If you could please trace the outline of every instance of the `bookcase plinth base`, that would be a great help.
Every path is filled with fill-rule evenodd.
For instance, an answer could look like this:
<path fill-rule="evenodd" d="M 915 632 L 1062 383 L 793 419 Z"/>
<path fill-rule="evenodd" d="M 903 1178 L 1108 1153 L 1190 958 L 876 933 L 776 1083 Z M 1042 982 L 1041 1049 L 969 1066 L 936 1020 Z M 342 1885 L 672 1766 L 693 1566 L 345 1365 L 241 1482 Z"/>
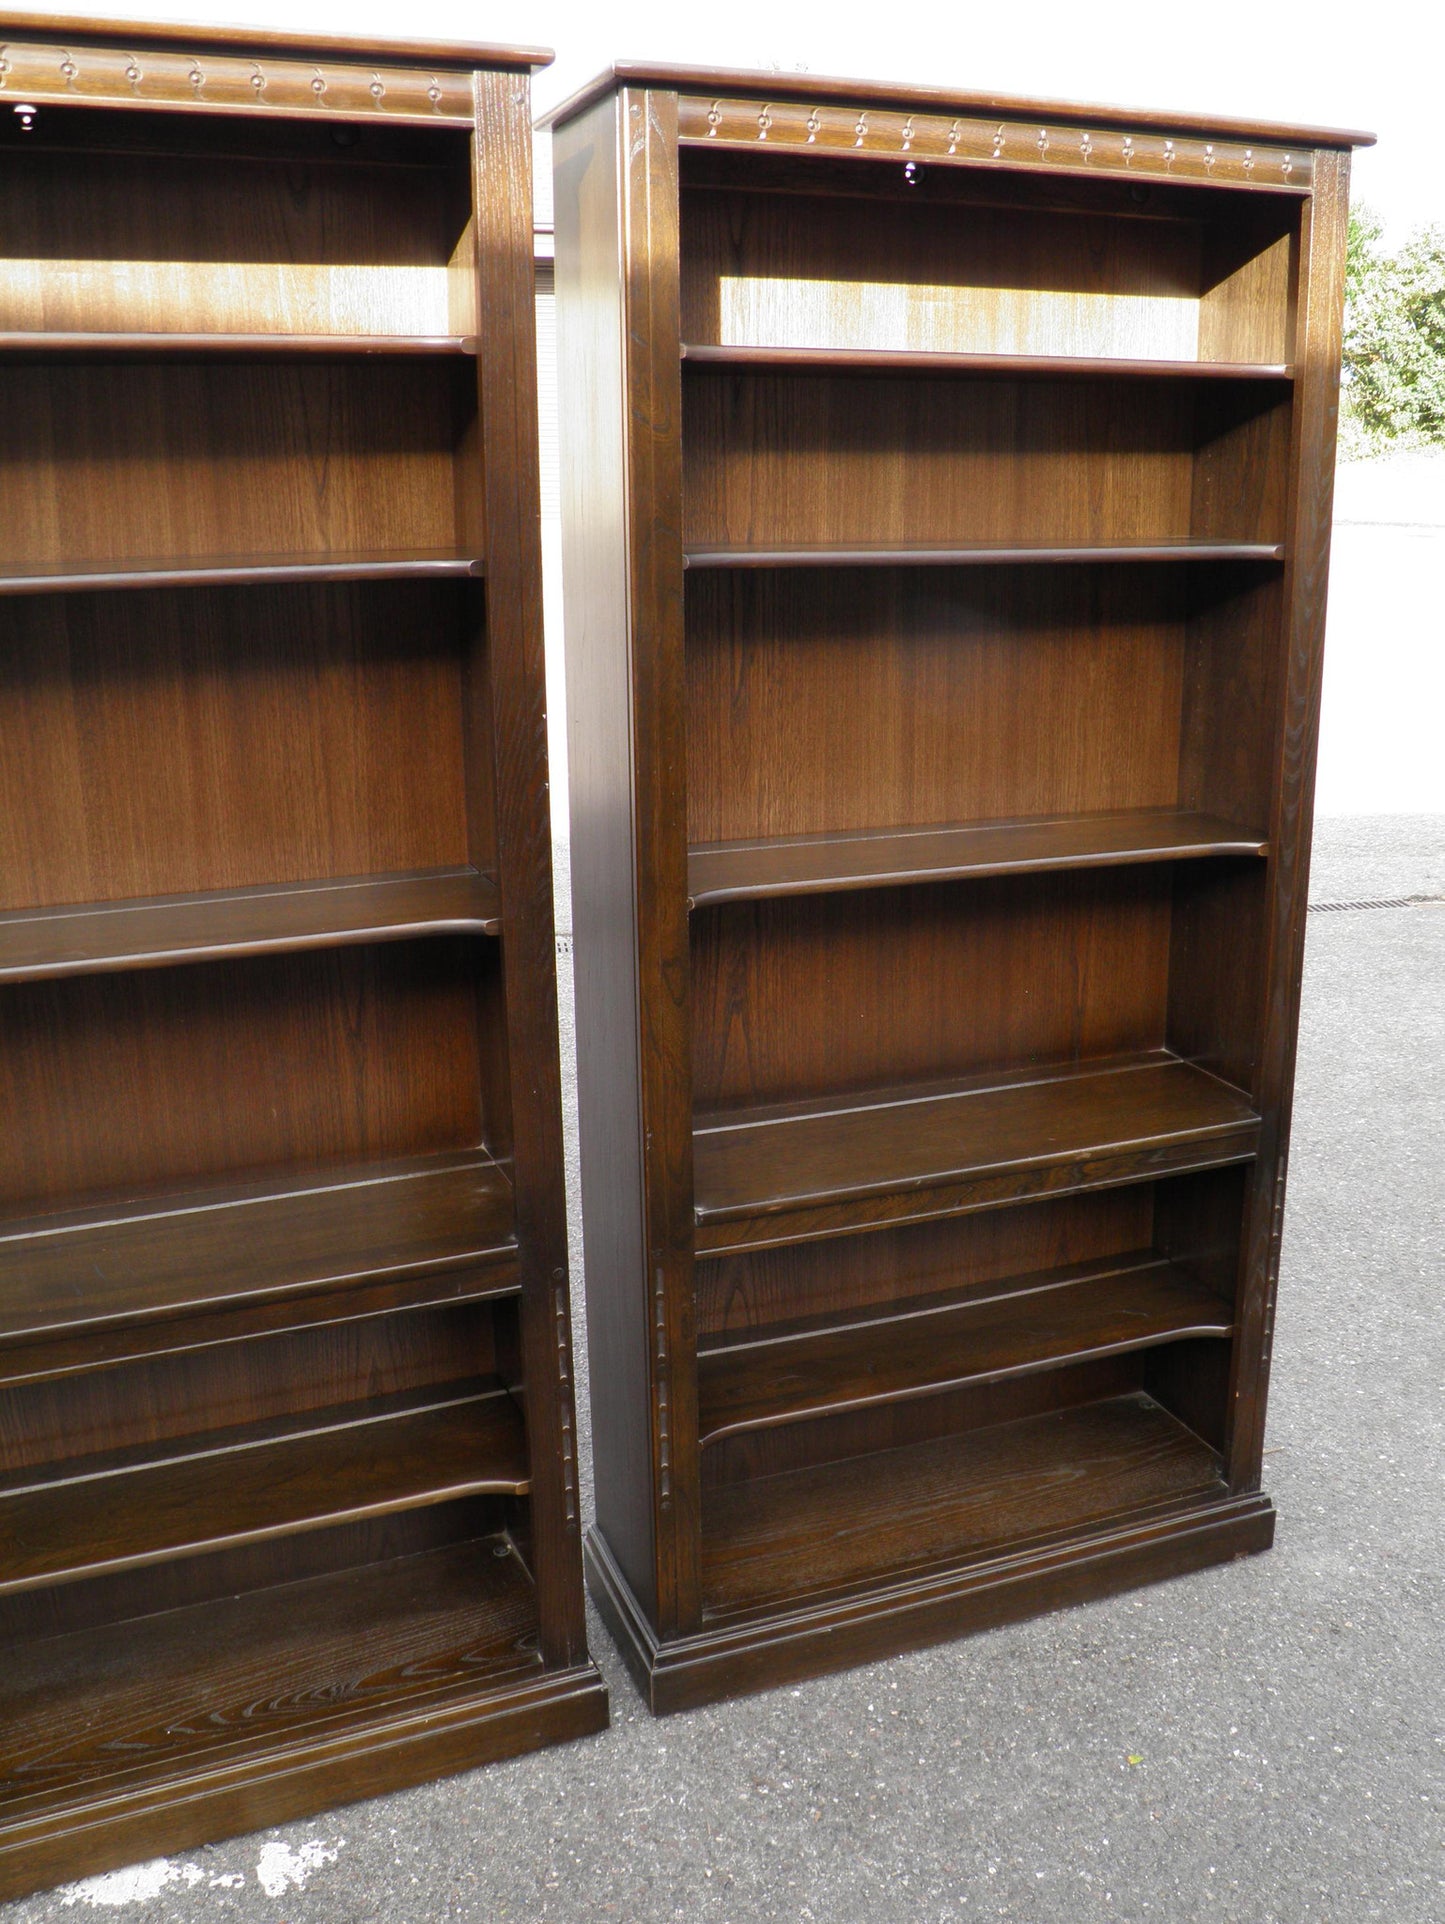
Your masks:
<path fill-rule="evenodd" d="M 0 1835 L 0 1901 L 284 1822 L 315 1816 L 333 1807 L 402 1789 L 606 1729 L 609 1699 L 599 1672 L 590 1662 L 522 1681 L 463 1704 L 422 1711 L 265 1755 L 52 1812 Z"/>
<path fill-rule="evenodd" d="M 890 1579 L 847 1595 L 721 1623 L 677 1640 L 659 1641 L 600 1533 L 589 1532 L 584 1552 L 589 1589 L 651 1711 L 665 1714 L 834 1672 L 1266 1551 L 1273 1544 L 1276 1512 L 1269 1497 L 1255 1493 L 1088 1532 L 1061 1544 L 997 1556 L 981 1563 Z"/>

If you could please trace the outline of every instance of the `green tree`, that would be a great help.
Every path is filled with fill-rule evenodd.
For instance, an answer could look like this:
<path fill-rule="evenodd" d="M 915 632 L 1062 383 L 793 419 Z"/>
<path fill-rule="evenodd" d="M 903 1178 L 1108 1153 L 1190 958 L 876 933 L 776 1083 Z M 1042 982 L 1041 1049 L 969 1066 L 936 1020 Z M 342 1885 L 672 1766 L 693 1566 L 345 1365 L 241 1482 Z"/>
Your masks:
<path fill-rule="evenodd" d="M 1382 250 L 1383 223 L 1363 207 L 1350 215 L 1346 268 L 1343 440 L 1346 452 L 1369 453 L 1394 445 L 1445 444 L 1445 228 L 1432 227 L 1415 234 L 1395 256 Z"/>

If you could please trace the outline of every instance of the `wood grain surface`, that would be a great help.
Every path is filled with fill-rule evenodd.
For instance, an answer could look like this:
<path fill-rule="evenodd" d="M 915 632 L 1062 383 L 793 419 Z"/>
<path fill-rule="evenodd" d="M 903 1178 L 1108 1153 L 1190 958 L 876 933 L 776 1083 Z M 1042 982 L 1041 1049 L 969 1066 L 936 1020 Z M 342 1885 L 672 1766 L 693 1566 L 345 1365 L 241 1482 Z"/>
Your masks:
<path fill-rule="evenodd" d="M 1203 431 L 1212 440 L 1267 409 L 1271 390 L 1256 382 L 1209 390 L 1218 412 L 1184 383 L 1077 381 L 857 380 L 770 371 L 700 377 L 685 384 L 684 477 L 686 546 L 692 550 L 803 546 L 1026 547 L 1154 546 L 1206 533 L 1215 541 L 1278 544 L 1283 525 L 1244 497 L 1223 507 L 1207 531 L 1191 524 L 1195 454 Z"/>
<path fill-rule="evenodd" d="M 1150 1246 L 1155 1236 L 1155 1186 L 1141 1184 L 843 1238 L 801 1243 L 699 1261 L 696 1270 L 700 1348 L 820 1318 L 888 1314 L 897 1303 L 929 1300 L 963 1290 L 1004 1288 L 1020 1275 L 1057 1269 L 1075 1270 Z"/>
<path fill-rule="evenodd" d="M 413 872 L 399 876 L 214 892 L 0 915 L 0 981 L 34 980 L 265 953 L 282 953 L 410 939 L 431 935 L 499 933 L 495 881 L 468 868 Z"/>
<path fill-rule="evenodd" d="M 1241 1092 L 1161 1051 L 1114 1065 L 1081 1064 L 1050 1075 L 1037 1070 L 977 1079 L 963 1086 L 910 1089 L 905 1085 L 822 1102 L 700 1116 L 695 1136 L 699 1247 L 721 1250 L 833 1233 L 1179 1170 L 1246 1160 L 1255 1153 L 1259 1119 Z"/>
<path fill-rule="evenodd" d="M 454 458 L 471 409 L 453 362 L 418 359 L 322 361 L 311 358 L 288 363 L 117 366 L 102 362 L 36 367 L 10 386 L 0 441 L 0 568 L 50 568 L 82 561 L 116 567 L 157 558 L 312 555 L 328 550 L 457 549 Z"/>
<path fill-rule="evenodd" d="M 922 113 L 977 112 L 991 119 L 1018 115 L 1026 122 L 1056 115 L 1095 125 L 1210 134 L 1241 140 L 1281 139 L 1296 147 L 1373 145 L 1375 136 L 1370 133 L 1167 110 L 968 91 L 903 82 L 839 78 L 806 73 L 749 70 L 629 59 L 616 61 L 547 115 L 544 125 L 561 127 L 599 98 L 623 86 L 695 93 L 750 93 L 761 99 L 799 100 L 804 102 L 885 103 Z"/>
<path fill-rule="evenodd" d="M 728 345 L 683 342 L 681 350 L 684 363 L 693 370 L 762 369 L 828 371 L 833 373 L 996 376 L 1017 380 L 1028 378 L 1132 379 L 1292 381 L 1295 369 L 1289 364 L 1128 358 L 1122 356 L 934 350 L 926 349 L 816 346 Z"/>
<path fill-rule="evenodd" d="M 0 730 L 27 751 L 0 756 L 0 906 L 9 911 L 468 866 L 461 703 L 465 628 L 459 589 L 445 584 L 373 583 L 15 598 L 0 605 Z"/>
<path fill-rule="evenodd" d="M 7 1821 L 105 1786 L 112 1793 L 145 1776 L 175 1775 L 276 1741 L 365 1723 L 382 1707 L 423 1706 L 474 1686 L 478 1676 L 535 1672 L 535 1596 L 519 1560 L 499 1536 L 255 1594 L 150 1616 L 98 1636 L 82 1635 L 12 1648 L 1 1699 L 7 1732 L 7 1767 L 0 1785 L 0 1810 Z"/>
<path fill-rule="evenodd" d="M 704 1444 L 723 1436 L 926 1395 L 1100 1356 L 1130 1352 L 1186 1338 L 1229 1336 L 1230 1308 L 1194 1277 L 1147 1251 L 1125 1266 L 1110 1258 L 1084 1271 L 1020 1279 L 1012 1292 L 974 1289 L 961 1298 L 913 1299 L 867 1318 L 822 1318 L 781 1328 L 747 1341 L 709 1342 L 700 1352 L 700 1429 Z"/>
<path fill-rule="evenodd" d="M 334 147 L 308 164 L 278 156 L 166 152 L 166 125 L 154 130 L 155 150 L 112 154 L 102 168 L 83 148 L 58 149 L 32 142 L 7 153 L 0 199 L 6 244 L 0 266 L 0 334 L 147 334 L 299 336 L 475 335 L 475 312 L 456 314 L 449 265 L 466 223 L 466 152 L 454 138 L 438 145 L 431 168 L 354 157 L 354 149 Z"/>
<path fill-rule="evenodd" d="M 420 1400 L 414 1392 L 344 1407 L 306 1422 L 289 1419 L 209 1432 L 187 1452 L 112 1452 L 93 1457 L 77 1456 L 48 1475 L 0 1489 L 0 1506 L 8 1547 L 0 1593 L 76 1579 L 488 1491 L 524 1493 L 528 1483 L 522 1417 L 499 1385 L 481 1385 Z"/>
<path fill-rule="evenodd" d="M 12 1215 L 162 1180 L 175 1184 L 291 1164 L 304 1170 L 372 1158 L 477 1147 L 484 1126 L 480 1102 L 474 945 L 455 939 L 250 959 L 178 971 L 145 971 L 16 985 L 0 999 L 0 1109 L 26 1117 L 26 1129 L 6 1135 L 0 1149 L 0 1197 Z"/>
<path fill-rule="evenodd" d="M 1207 314 L 1228 298 L 1229 273 L 1206 220 L 1118 220 L 1084 210 L 862 200 L 846 193 L 821 193 L 802 205 L 791 195 L 693 189 L 684 197 L 683 339 L 730 349 L 884 351 L 939 355 L 1057 357 L 1195 366 L 1231 359 L 1267 364 L 1287 361 L 1288 257 L 1272 252 L 1268 230 L 1257 236 L 1269 272 L 1249 253 L 1232 270 L 1251 284 L 1254 335 L 1232 357 L 1222 354 Z"/>
<path fill-rule="evenodd" d="M 1229 855 L 1264 855 L 1265 843 L 1214 817 L 1180 810 L 1142 810 L 989 824 L 955 824 L 907 830 L 877 829 L 849 836 L 834 832 L 794 838 L 703 844 L 689 851 L 689 901 L 693 906 L 969 878 L 1136 864 Z"/>
<path fill-rule="evenodd" d="M 154 1196 L 146 1201 L 9 1223 L 0 1233 L 0 1306 L 7 1344 L 70 1330 L 93 1330 L 290 1297 L 347 1284 L 469 1270 L 509 1257 L 514 1247 L 511 1192 L 505 1173 L 483 1155 L 442 1155 L 343 1170 L 309 1185 L 294 1175 L 264 1182 Z M 8 1354 L 0 1368 L 16 1366 Z"/>
<path fill-rule="evenodd" d="M 1153 1049 L 1166 1043 L 1171 888 L 1168 870 L 1149 865 L 1056 876 L 1008 877 L 728 904 L 693 915 L 694 1095 L 699 1112 L 841 1095 L 850 1090 Z M 866 1024 L 856 1016 L 860 1002 L 871 1010 Z"/>
<path fill-rule="evenodd" d="M 889 1571 L 950 1559 L 976 1558 L 1014 1542 L 1172 1501 L 1222 1492 L 1217 1456 L 1149 1398 L 1132 1395 L 945 1439 L 709 1492 L 704 1521 L 704 1576 L 709 1612 L 720 1613 L 841 1586 Z M 807 1569 L 799 1572 L 798 1541 L 810 1543 Z"/>
<path fill-rule="evenodd" d="M 646 1224 L 640 1206 L 645 1148 L 641 1119 L 640 965 L 636 935 L 639 803 L 630 751 L 634 720 L 634 639 L 629 615 L 632 571 L 628 469 L 630 436 L 619 280 L 624 270 L 621 218 L 625 137 L 612 101 L 558 135 L 554 150 L 559 398 L 570 428 L 561 438 L 567 655 L 568 774 L 572 862 L 580 1161 L 589 1200 L 583 1223 L 586 1268 L 599 1309 L 587 1322 L 597 1516 L 629 1581 L 654 1616 L 660 1607 L 652 1411 L 654 1349 Z"/>
<path fill-rule="evenodd" d="M 983 820 L 1173 807 L 1178 799 L 1183 664 L 1192 586 L 1183 570 L 1014 568 L 965 571 L 831 570 L 690 574 L 687 585 L 688 834 L 694 844 Z"/>

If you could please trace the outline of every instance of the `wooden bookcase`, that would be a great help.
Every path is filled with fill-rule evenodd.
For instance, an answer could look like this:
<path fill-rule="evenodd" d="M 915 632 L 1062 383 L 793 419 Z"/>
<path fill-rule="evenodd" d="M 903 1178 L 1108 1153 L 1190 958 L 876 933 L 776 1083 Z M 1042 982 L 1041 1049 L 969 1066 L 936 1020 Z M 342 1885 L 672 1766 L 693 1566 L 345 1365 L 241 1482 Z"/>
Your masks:
<path fill-rule="evenodd" d="M 1349 149 L 1364 137 L 766 75 L 619 67 L 554 115 L 575 894 L 586 1248 L 598 1502 L 591 1586 L 657 1710 L 769 1685 L 1266 1548 L 1275 1519 L 1259 1484 L 1299 988 L 1329 526 Z"/>
<path fill-rule="evenodd" d="M 10 17 L 0 23 L 0 443 L 0 1724 L 0 1896 L 313 1811 L 605 1725 L 606 1697 L 585 1645 L 568 1312 L 542 660 L 531 209 L 530 50 L 363 44 Z"/>

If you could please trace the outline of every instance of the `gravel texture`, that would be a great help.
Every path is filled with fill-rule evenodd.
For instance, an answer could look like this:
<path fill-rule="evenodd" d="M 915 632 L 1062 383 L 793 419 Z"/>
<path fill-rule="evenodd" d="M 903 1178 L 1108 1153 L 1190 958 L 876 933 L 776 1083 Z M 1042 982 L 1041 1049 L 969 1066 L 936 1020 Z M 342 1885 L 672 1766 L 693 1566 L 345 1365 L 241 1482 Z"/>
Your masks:
<path fill-rule="evenodd" d="M 1170 1924 L 1440 1924 L 1445 1910 L 1445 1613 L 1442 1609 L 1442 1249 L 1445 1245 L 1445 904 L 1311 915 L 1290 1196 L 1266 1464 L 1281 1523 L 1272 1554 L 869 1668 L 660 1722 L 648 1717 L 595 1617 L 592 1643 L 613 1691 L 614 1728 L 605 1736 L 0 1909 L 2 1924 L 33 1924 L 105 1910 L 139 1919 L 415 1924 L 438 1919 L 715 1924 L 941 1924 L 978 1918 L 1049 1924 L 1158 1919 Z M 1325 902 L 1443 892 L 1445 817 L 1321 823 L 1313 892 Z"/>

